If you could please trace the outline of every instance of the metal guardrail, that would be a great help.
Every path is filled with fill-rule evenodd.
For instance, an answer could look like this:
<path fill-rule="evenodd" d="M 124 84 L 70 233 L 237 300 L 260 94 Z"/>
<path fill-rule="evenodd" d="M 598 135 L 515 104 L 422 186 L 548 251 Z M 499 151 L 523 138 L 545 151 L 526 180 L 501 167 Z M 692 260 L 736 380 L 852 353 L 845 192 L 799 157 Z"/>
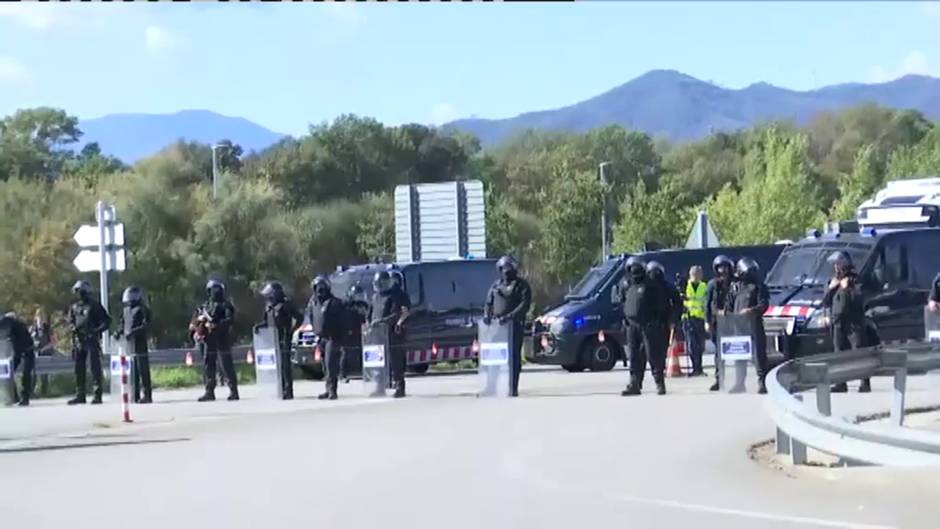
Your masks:
<path fill-rule="evenodd" d="M 806 464 L 808 447 L 839 457 L 846 462 L 894 466 L 940 465 L 940 433 L 903 428 L 907 374 L 940 369 L 940 344 L 910 343 L 901 345 L 883 345 L 844 353 L 819 355 L 785 362 L 771 371 L 766 381 L 771 413 L 776 424 L 776 448 L 778 454 L 791 456 L 794 465 Z M 857 424 L 845 418 L 832 416 L 830 387 L 834 384 L 882 375 L 893 375 L 893 392 L 889 424 Z M 798 392 L 815 389 L 816 408 L 806 405 Z"/>
<path fill-rule="evenodd" d="M 176 349 L 161 349 L 149 351 L 150 366 L 185 365 L 186 354 L 191 353 L 193 360 L 193 365 L 202 365 L 202 360 L 197 348 L 180 348 Z M 36 358 L 35 371 L 37 375 L 68 373 L 74 372 L 74 362 L 69 355 L 57 355 L 55 356 L 41 356 Z M 233 359 L 237 363 L 244 362 L 247 351 L 251 349 L 251 345 L 239 345 L 232 348 Z M 105 357 L 102 364 L 106 372 L 110 363 Z"/>

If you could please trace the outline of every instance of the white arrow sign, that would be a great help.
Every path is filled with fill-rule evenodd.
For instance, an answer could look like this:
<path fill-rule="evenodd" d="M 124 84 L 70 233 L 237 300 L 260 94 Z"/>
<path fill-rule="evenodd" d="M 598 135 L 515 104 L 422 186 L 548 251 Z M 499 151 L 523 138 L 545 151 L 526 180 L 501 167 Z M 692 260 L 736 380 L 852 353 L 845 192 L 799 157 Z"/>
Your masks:
<path fill-rule="evenodd" d="M 94 250 L 81 250 L 73 261 L 73 263 L 79 272 L 85 272 L 100 271 L 101 259 L 99 251 Z M 125 249 L 119 249 L 106 252 L 106 265 L 108 271 L 124 271 L 126 266 Z"/>
<path fill-rule="evenodd" d="M 93 225 L 82 225 L 75 233 L 73 238 L 80 247 L 90 248 L 100 246 L 99 226 Z M 124 225 L 122 223 L 105 227 L 105 246 L 122 246 L 125 244 L 124 237 Z"/>

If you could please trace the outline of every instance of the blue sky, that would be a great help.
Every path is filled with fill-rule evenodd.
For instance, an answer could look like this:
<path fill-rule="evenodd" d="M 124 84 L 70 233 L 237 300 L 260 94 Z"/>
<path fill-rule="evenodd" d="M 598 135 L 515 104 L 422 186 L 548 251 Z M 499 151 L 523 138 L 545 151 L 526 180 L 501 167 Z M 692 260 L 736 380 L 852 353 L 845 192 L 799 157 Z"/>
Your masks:
<path fill-rule="evenodd" d="M 184 109 L 204 109 L 247 118 L 279 132 L 299 134 L 312 124 L 346 113 L 372 116 L 391 125 L 406 122 L 440 123 L 460 116 L 503 117 L 566 105 L 599 94 L 652 69 L 673 69 L 734 89 L 759 81 L 801 90 L 834 83 L 885 81 L 910 72 L 940 76 L 940 3 L 895 2 L 689 3 L 580 2 L 576 4 L 96 4 L 0 4 L 0 116 L 27 106 L 53 105 L 85 119 L 118 112 L 166 113 Z"/>

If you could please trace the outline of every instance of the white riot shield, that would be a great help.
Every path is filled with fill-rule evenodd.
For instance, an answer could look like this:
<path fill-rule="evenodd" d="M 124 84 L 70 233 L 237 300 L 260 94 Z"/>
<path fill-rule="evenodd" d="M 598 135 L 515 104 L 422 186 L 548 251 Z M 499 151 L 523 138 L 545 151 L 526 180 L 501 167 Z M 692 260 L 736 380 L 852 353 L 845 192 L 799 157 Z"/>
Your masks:
<path fill-rule="evenodd" d="M 512 326 L 508 324 L 500 324 L 494 321 L 488 324 L 480 320 L 478 324 L 478 344 L 479 348 L 478 367 L 481 391 L 479 395 L 485 397 L 508 397 L 510 393 L 512 365 L 512 356 L 510 352 L 512 341 Z"/>
<path fill-rule="evenodd" d="M 11 341 L 6 338 L 0 338 L 0 405 L 13 405 L 16 401 L 16 393 L 15 378 L 13 368 L 13 360 L 14 352 Z"/>
<path fill-rule="evenodd" d="M 364 394 L 370 397 L 385 397 L 389 379 L 389 353 L 390 347 L 388 325 L 382 323 L 369 326 L 362 335 L 362 384 Z"/>
<path fill-rule="evenodd" d="M 940 313 L 932 311 L 929 307 L 925 307 L 924 311 L 925 327 L 925 342 L 932 343 L 940 343 Z"/>
<path fill-rule="evenodd" d="M 135 383 L 132 371 L 135 359 L 128 341 L 123 338 L 114 341 L 118 353 L 110 356 L 110 384 L 109 384 L 111 399 L 115 402 L 121 402 L 122 397 L 121 390 L 121 369 L 120 356 L 122 351 L 126 357 L 127 364 L 126 371 L 128 378 L 128 386 L 127 391 L 132 400 L 134 393 L 134 385 Z"/>
<path fill-rule="evenodd" d="M 280 356 L 276 330 L 270 326 L 255 329 L 253 336 L 253 346 L 255 359 L 256 381 L 259 399 L 281 399 L 281 389 L 279 373 Z"/>
<path fill-rule="evenodd" d="M 753 317 L 739 314 L 718 315 L 717 325 L 718 337 L 718 346 L 716 363 L 721 391 L 731 393 L 741 393 L 746 391 L 746 382 L 748 367 L 748 363 L 753 361 L 756 346 Z"/>

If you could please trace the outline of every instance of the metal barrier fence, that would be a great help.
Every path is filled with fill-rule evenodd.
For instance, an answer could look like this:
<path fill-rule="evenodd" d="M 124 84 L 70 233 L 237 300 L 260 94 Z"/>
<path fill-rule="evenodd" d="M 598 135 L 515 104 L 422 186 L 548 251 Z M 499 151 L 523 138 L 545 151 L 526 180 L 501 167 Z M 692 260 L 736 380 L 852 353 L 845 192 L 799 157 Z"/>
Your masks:
<path fill-rule="evenodd" d="M 766 381 L 771 412 L 776 425 L 776 448 L 778 454 L 791 456 L 793 464 L 806 464 L 808 447 L 839 457 L 845 462 L 897 466 L 940 465 L 940 433 L 903 428 L 907 377 L 909 373 L 921 373 L 940 368 L 940 344 L 911 343 L 900 345 L 885 345 L 836 354 L 824 354 L 786 362 L 772 370 Z M 856 424 L 844 418 L 832 416 L 830 387 L 834 384 L 882 375 L 893 376 L 893 393 L 889 425 L 868 425 Z M 815 389 L 816 408 L 806 405 L 798 392 Z"/>
<path fill-rule="evenodd" d="M 177 349 L 161 349 L 149 351 L 150 366 L 162 366 L 185 365 L 187 352 L 192 355 L 193 365 L 200 366 L 202 361 L 197 348 L 181 348 Z M 55 356 L 41 356 L 36 358 L 35 373 L 39 375 L 70 373 L 74 372 L 74 363 L 69 355 L 57 355 Z M 251 345 L 240 345 L 233 347 L 232 352 L 236 363 L 244 362 L 246 353 L 251 349 Z M 110 366 L 109 360 L 104 357 L 102 366 Z"/>

